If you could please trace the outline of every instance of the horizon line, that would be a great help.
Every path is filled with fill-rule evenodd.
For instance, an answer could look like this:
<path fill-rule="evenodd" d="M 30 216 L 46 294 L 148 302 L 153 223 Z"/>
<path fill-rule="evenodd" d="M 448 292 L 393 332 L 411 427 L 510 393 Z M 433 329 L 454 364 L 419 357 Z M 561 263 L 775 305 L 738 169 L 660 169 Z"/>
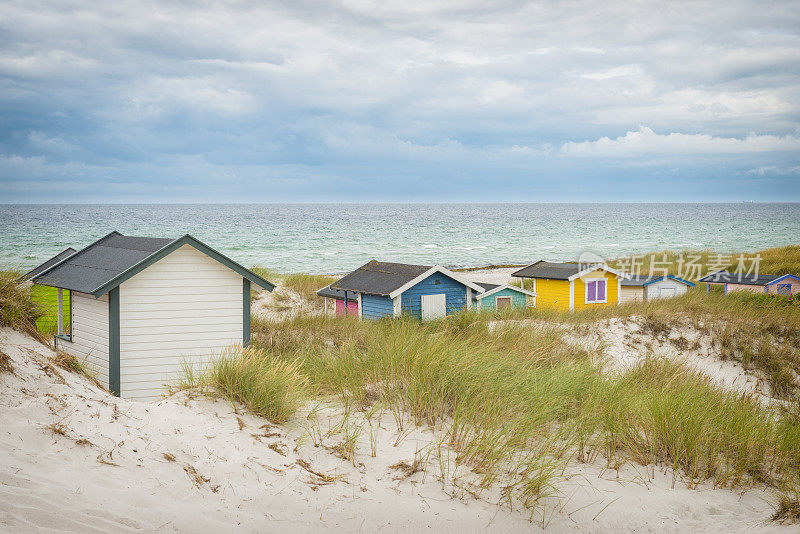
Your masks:
<path fill-rule="evenodd" d="M 0 206 L 33 206 L 40 205 L 63 206 L 72 205 L 76 206 L 99 205 L 225 205 L 323 205 L 327 204 L 348 205 L 382 204 L 395 205 L 448 205 L 467 204 L 482 205 L 505 204 L 531 205 L 550 204 L 565 204 L 569 205 L 582 204 L 604 205 L 647 204 L 657 205 L 670 204 L 793 204 L 800 204 L 800 200 L 780 201 L 752 200 L 676 201 L 631 200 L 627 201 L 574 201 L 570 202 L 549 200 L 537 201 L 385 201 L 372 200 L 368 201 L 309 201 L 253 202 L 236 201 L 224 202 L 186 202 L 164 201 L 132 202 L 0 202 Z"/>

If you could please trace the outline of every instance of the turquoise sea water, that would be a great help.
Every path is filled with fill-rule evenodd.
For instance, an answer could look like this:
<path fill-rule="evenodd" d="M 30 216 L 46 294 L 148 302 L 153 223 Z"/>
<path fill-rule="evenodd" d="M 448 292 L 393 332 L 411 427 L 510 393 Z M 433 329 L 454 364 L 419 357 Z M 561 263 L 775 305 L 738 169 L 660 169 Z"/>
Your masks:
<path fill-rule="evenodd" d="M 709 247 L 721 251 L 752 251 L 772 246 L 800 243 L 800 203 L 766 204 L 734 204 L 268 204 L 240 205 L 0 205 L 0 264 L 4 267 L 27 268 L 38 264 L 70 245 L 79 249 L 113 230 L 130 235 L 176 237 L 189 233 L 246 266 L 260 265 L 284 272 L 336 273 L 350 270 L 371 259 L 452 266 L 477 266 L 508 263 L 529 263 L 538 259 L 574 260 L 586 250 L 607 258 L 656 250 Z"/>

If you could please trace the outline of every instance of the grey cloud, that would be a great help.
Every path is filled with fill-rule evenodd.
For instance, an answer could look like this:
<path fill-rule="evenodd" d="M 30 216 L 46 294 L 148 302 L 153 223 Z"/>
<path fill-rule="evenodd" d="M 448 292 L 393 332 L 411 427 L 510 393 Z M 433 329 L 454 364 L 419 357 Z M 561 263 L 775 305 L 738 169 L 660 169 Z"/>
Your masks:
<path fill-rule="evenodd" d="M 800 3 L 702 2 L 683 3 L 487 2 L 263 2 L 198 5 L 194 3 L 125 1 L 111 3 L 5 2 L 0 23 L 0 156 L 15 162 L 0 179 L 19 183 L 23 176 L 48 176 L 55 181 L 87 173 L 100 181 L 153 183 L 154 194 L 176 194 L 177 189 L 160 190 L 156 184 L 202 183 L 208 189 L 224 190 L 226 176 L 291 197 L 296 180 L 310 180 L 346 198 L 371 179 L 381 187 L 376 194 L 390 196 L 403 188 L 396 182 L 424 176 L 443 181 L 436 189 L 447 195 L 447 184 L 467 183 L 479 189 L 505 173 L 511 190 L 523 184 L 549 192 L 549 181 L 570 178 L 619 183 L 629 163 L 619 150 L 598 169 L 577 160 L 575 147 L 607 138 L 621 146 L 642 125 L 674 140 L 772 138 L 796 136 L 800 118 Z M 728 143 L 718 155 L 737 165 L 729 174 L 765 167 L 793 168 L 800 163 L 798 155 L 785 150 L 771 161 L 749 144 Z M 688 175 L 721 167 L 690 150 L 676 153 L 673 161 L 663 149 L 652 162 Z"/>

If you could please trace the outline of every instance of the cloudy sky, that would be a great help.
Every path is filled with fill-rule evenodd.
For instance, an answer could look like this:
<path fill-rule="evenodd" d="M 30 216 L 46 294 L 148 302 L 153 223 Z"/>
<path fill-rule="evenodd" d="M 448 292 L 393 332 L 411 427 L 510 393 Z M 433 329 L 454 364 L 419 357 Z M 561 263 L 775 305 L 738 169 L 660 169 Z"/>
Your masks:
<path fill-rule="evenodd" d="M 173 202 L 386 201 L 800 201 L 800 2 L 666 2 L 376 1 L 310 2 L 303 0 L 198 3 L 129 1 L 107 2 L 0 0 L 0 202 Z"/>

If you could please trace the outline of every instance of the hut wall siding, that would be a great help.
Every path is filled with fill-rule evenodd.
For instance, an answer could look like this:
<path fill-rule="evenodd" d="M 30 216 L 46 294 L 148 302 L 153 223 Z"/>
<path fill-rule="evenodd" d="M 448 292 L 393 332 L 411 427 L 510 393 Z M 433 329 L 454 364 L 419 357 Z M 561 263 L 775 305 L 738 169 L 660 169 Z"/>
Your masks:
<path fill-rule="evenodd" d="M 660 292 L 661 288 L 675 288 L 675 297 L 685 294 L 689 287 L 684 284 L 670 279 L 664 279 L 645 286 L 645 290 L 647 291 L 647 300 L 654 300 L 660 298 Z"/>
<path fill-rule="evenodd" d="M 342 299 L 335 299 L 335 313 L 337 317 L 342 316 L 357 317 L 359 312 L 358 307 L 358 303 L 356 300 L 348 299 L 345 307 L 345 301 L 342 297 Z"/>
<path fill-rule="evenodd" d="M 366 294 L 361 294 L 362 318 L 366 318 L 375 319 L 383 317 L 393 317 L 393 302 L 391 298 Z"/>
<path fill-rule="evenodd" d="M 164 385 L 182 377 L 182 363 L 187 362 L 197 369 L 204 367 L 211 359 L 218 356 L 230 345 L 242 343 L 243 320 L 242 297 L 242 277 L 228 268 L 186 244 L 120 285 L 120 359 L 121 393 L 124 398 L 145 399 L 156 398 L 165 392 Z"/>
<path fill-rule="evenodd" d="M 555 308 L 563 310 L 569 310 L 569 303 L 570 283 L 565 280 L 561 280 L 543 279 L 536 279 L 537 307 L 546 307 Z M 578 293 L 576 287 L 575 300 L 578 301 Z"/>
<path fill-rule="evenodd" d="M 622 291 L 620 297 L 620 303 L 626 303 L 642 301 L 644 298 L 644 294 L 645 288 L 638 286 L 622 286 Z"/>
<path fill-rule="evenodd" d="M 421 299 L 422 295 L 446 294 L 446 314 L 450 315 L 464 309 L 466 305 L 466 286 L 440 273 L 434 273 L 402 293 L 401 300 L 401 313 L 405 315 L 410 315 L 417 318 L 421 318 Z M 436 280 L 439 280 L 439 284 L 436 284 Z"/>
<path fill-rule="evenodd" d="M 527 295 L 511 289 L 506 288 L 480 300 L 482 310 L 496 310 L 496 304 L 495 297 L 512 297 L 512 307 L 517 308 L 524 308 L 527 304 Z"/>
<path fill-rule="evenodd" d="M 765 286 L 757 285 L 727 283 L 727 292 L 736 291 L 747 291 L 747 292 L 763 294 L 765 292 L 764 287 Z"/>
<path fill-rule="evenodd" d="M 73 309 L 72 342 L 58 340 L 59 348 L 81 360 L 92 372 L 97 373 L 97 378 L 103 386 L 108 387 L 109 320 L 108 296 L 105 295 L 97 299 L 91 295 L 73 291 L 71 302 Z"/>

